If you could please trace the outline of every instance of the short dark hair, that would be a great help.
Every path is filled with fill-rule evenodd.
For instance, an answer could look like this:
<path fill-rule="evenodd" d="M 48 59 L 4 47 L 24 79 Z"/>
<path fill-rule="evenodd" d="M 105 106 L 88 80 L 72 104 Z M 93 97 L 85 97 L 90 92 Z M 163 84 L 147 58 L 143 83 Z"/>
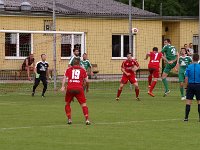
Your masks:
<path fill-rule="evenodd" d="M 132 53 L 128 52 L 127 55 L 131 55 L 132 57 Z"/>
<path fill-rule="evenodd" d="M 153 51 L 154 51 L 158 52 L 158 48 L 157 47 L 153 47 Z"/>
<path fill-rule="evenodd" d="M 194 55 L 193 53 L 193 61 L 197 62 L 198 60 L 199 62 L 199 56 L 196 52 Z"/>
<path fill-rule="evenodd" d="M 185 47 L 187 44 L 184 44 Z"/>
<path fill-rule="evenodd" d="M 75 66 L 76 65 L 80 65 L 80 58 L 74 58 L 73 62 Z"/>
<path fill-rule="evenodd" d="M 163 40 L 166 41 L 169 43 L 171 43 L 171 40 L 167 38 L 168 39 Z"/>
<path fill-rule="evenodd" d="M 83 55 L 87 55 L 87 53 L 83 53 Z"/>
<path fill-rule="evenodd" d="M 184 49 L 186 52 L 186 48 L 180 48 L 182 49 L 180 50 Z"/>
<path fill-rule="evenodd" d="M 79 50 L 78 48 L 74 48 L 73 51 L 74 53 L 76 50 L 80 51 Z"/>
<path fill-rule="evenodd" d="M 41 59 L 43 55 L 47 55 L 45 54 L 41 54 Z"/>

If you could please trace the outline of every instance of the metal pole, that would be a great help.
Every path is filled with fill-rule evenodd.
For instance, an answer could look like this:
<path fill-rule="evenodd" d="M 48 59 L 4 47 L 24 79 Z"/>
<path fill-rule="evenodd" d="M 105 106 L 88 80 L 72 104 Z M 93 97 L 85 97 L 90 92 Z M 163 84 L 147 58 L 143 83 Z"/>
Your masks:
<path fill-rule="evenodd" d="M 54 86 L 54 91 L 58 90 L 57 89 L 56 82 L 57 84 L 56 79 L 57 81 L 56 76 L 56 33 L 54 33 L 53 36 L 53 57 L 54 67 L 53 72 Z M 53 31 L 56 31 L 56 18 L 55 9 L 56 5 L 55 7 L 56 1 L 57 0 L 53 0 Z"/>
<path fill-rule="evenodd" d="M 162 3 L 160 3 L 160 16 L 162 16 Z"/>
<path fill-rule="evenodd" d="M 142 8 L 144 11 L 145 0 L 143 0 L 142 3 Z"/>
<path fill-rule="evenodd" d="M 132 53 L 133 56 L 133 43 L 132 30 L 132 0 L 129 0 L 129 52 Z"/>
<path fill-rule="evenodd" d="M 199 29 L 198 27 L 199 32 L 198 39 L 198 53 L 200 56 L 200 0 L 199 1 L 199 24 L 198 25 Z"/>

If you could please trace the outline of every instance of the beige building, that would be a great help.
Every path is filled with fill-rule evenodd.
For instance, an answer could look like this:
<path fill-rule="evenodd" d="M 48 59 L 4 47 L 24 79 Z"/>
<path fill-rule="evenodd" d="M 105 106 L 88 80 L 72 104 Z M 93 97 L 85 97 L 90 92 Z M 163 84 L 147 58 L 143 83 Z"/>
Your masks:
<path fill-rule="evenodd" d="M 58 0 L 56 6 L 57 13 L 56 24 L 56 30 L 64 33 L 61 34 L 57 34 L 56 65 L 59 76 L 62 75 L 67 66 L 74 47 L 79 47 L 81 54 L 88 53 L 88 57 L 93 64 L 98 64 L 98 68 L 101 74 L 121 74 L 120 68 L 122 61 L 126 58 L 126 54 L 129 50 L 129 37 L 128 6 L 112 0 L 72 0 L 66 2 L 63 0 Z M 44 34 L 28 33 L 22 32 L 22 30 L 35 31 L 47 31 L 52 30 L 52 4 L 47 1 L 35 0 L 27 0 L 28 3 L 21 3 L 21 0 L 9 0 L 4 3 L 0 2 L 0 30 L 21 30 L 17 33 L 7 32 L 0 32 L 0 70 L 9 69 L 14 70 L 19 69 L 23 61 L 30 53 L 34 53 L 36 61 L 40 61 L 40 55 L 43 53 L 47 54 L 50 67 L 53 68 L 53 38 L 52 34 Z M 159 15 L 133 7 L 132 10 L 133 18 L 132 23 L 133 27 L 138 28 L 139 32 L 133 36 L 133 52 L 134 56 L 139 62 L 142 69 L 147 68 L 147 61 L 144 61 L 145 54 L 156 46 L 161 50 L 162 46 L 163 38 L 170 38 L 173 44 L 179 49 L 186 43 L 196 41 L 198 32 L 198 21 L 196 17 L 160 17 Z"/>

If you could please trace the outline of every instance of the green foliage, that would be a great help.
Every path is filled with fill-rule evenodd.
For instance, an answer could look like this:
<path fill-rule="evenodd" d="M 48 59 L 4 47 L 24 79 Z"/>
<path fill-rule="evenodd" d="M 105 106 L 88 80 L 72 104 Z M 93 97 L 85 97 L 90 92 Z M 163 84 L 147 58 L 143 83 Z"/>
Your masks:
<path fill-rule="evenodd" d="M 160 5 L 162 2 L 162 12 L 164 16 L 198 16 L 199 14 L 199 1 L 197 0 L 145 0 L 145 10 L 159 14 L 160 14 Z M 132 0 L 133 7 L 134 6 L 140 8 L 142 8 L 142 0 Z M 129 2 L 129 0 L 115 0 L 126 4 L 130 3 Z"/>

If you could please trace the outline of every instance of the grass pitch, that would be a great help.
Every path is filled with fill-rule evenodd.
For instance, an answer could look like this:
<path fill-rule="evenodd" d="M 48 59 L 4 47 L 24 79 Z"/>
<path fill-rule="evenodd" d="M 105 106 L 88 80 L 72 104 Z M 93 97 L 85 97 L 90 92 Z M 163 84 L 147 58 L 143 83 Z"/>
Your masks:
<path fill-rule="evenodd" d="M 64 95 L 61 93 L 54 94 L 53 92 L 48 91 L 45 99 L 42 99 L 38 91 L 35 97 L 30 97 L 29 87 L 24 91 L 19 89 L 13 92 L 4 93 L 0 95 L 0 150 L 61 150 L 65 149 L 80 150 L 170 150 L 195 150 L 199 149 L 199 143 L 200 133 L 199 135 L 200 122 L 198 122 L 198 116 L 196 103 L 191 107 L 190 118 L 189 122 L 183 122 L 185 103 L 180 100 L 178 85 L 176 82 L 171 86 L 171 91 L 170 95 L 164 98 L 161 84 L 156 87 L 155 92 L 156 97 L 152 98 L 147 95 L 146 84 L 140 83 L 141 94 L 140 92 L 141 101 L 136 101 L 134 91 L 131 91 L 127 85 L 123 92 L 119 102 L 115 101 L 116 91 L 119 83 L 108 83 L 100 84 L 96 83 L 91 85 L 91 90 L 87 95 L 90 118 L 92 125 L 86 127 L 82 111 L 77 101 L 72 104 L 72 113 L 73 125 L 66 125 L 66 119 L 64 111 Z M 25 87 L 32 86 L 27 84 Z"/>

